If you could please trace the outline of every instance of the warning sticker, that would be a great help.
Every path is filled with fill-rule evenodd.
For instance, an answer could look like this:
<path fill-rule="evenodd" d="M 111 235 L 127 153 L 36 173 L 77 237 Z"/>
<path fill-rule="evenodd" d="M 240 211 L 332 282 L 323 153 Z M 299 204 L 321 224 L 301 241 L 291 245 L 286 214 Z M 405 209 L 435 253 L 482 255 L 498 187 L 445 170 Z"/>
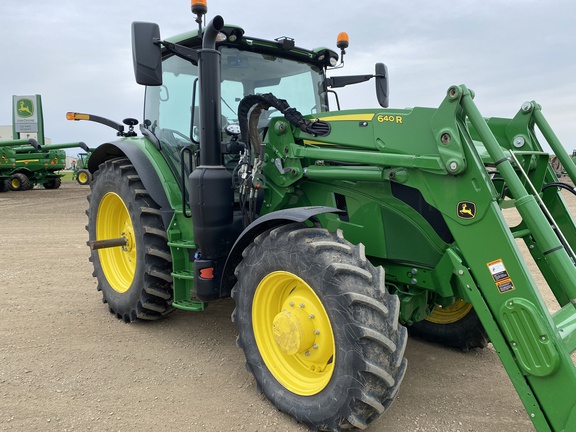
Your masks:
<path fill-rule="evenodd" d="M 512 290 L 515 288 L 511 280 L 512 279 L 509 279 L 505 280 L 496 284 L 498 288 L 501 293 L 507 292 Z"/>
<path fill-rule="evenodd" d="M 501 259 L 498 259 L 487 264 L 489 270 L 493 278 L 500 293 L 504 293 L 515 289 L 512 281 Z"/>

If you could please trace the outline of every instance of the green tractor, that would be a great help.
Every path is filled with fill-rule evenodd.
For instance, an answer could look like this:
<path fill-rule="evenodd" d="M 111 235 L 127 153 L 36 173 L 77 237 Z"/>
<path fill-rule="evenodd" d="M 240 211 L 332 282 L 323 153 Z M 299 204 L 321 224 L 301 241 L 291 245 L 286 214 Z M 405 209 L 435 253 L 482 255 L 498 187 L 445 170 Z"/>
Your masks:
<path fill-rule="evenodd" d="M 339 64 L 348 42 L 339 40 L 340 53 L 326 48 L 306 50 L 287 37 L 270 41 L 246 36 L 242 27 L 225 24 L 219 15 L 203 27 L 204 3 L 191 2 L 200 28 L 163 41 L 157 24 L 137 22 L 132 25 L 136 82 L 147 86 L 140 138 L 134 135 L 135 119 L 127 119 L 124 126 L 89 114 L 70 113 L 68 118 L 100 121 L 115 128 L 121 138 L 99 145 L 90 157 L 88 168 L 94 177 L 90 187 L 87 229 L 97 284 L 111 313 L 124 322 L 160 319 L 175 309 L 202 312 L 209 302 L 228 297 L 235 299 L 234 321 L 239 332 L 238 343 L 261 391 L 280 409 L 313 429 L 334 431 L 365 428 L 384 413 L 396 397 L 407 367 L 405 353 L 408 331 L 432 341 L 466 349 L 493 344 L 535 427 L 540 431 L 576 431 L 576 368 L 570 356 L 576 347 L 576 226 L 560 192 L 566 186 L 558 181 L 534 132 L 535 124 L 575 180 L 576 169 L 534 101 L 525 103 L 513 118 L 483 118 L 473 101 L 474 93 L 463 85 L 449 87 L 438 108 L 388 108 L 387 68 L 378 62 L 374 74 L 327 77 L 328 72 Z M 349 111 L 332 109 L 328 96 L 334 89 L 374 79 L 380 107 Z M 559 311 L 550 314 L 515 240 L 523 240 L 559 303 Z M 523 221 L 509 227 L 502 213 L 506 207 L 514 207 Z"/>
<path fill-rule="evenodd" d="M 55 144 L 39 146 L 40 145 L 20 145 L 12 148 L 14 156 L 14 163 L 10 172 L 9 189 L 15 191 L 22 191 L 31 189 L 40 184 L 46 189 L 56 189 L 60 187 L 62 174 L 58 173 L 65 168 L 66 160 L 66 152 L 62 149 L 79 147 L 88 152 L 86 144 L 82 142 L 75 143 Z"/>
<path fill-rule="evenodd" d="M 73 180 L 76 180 L 78 184 L 83 185 L 88 185 L 92 180 L 92 173 L 88 169 L 88 162 L 91 154 L 94 149 L 89 149 L 88 152 L 80 153 L 77 156 L 77 160 L 74 166 L 73 171 Z"/>

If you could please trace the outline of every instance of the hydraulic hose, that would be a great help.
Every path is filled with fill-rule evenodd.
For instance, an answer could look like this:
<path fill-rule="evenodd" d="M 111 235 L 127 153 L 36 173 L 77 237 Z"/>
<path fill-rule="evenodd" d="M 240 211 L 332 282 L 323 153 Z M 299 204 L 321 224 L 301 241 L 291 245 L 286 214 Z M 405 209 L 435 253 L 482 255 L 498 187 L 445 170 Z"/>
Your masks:
<path fill-rule="evenodd" d="M 542 191 L 543 191 L 548 188 L 553 187 L 559 187 L 564 189 L 570 192 L 575 195 L 576 195 L 576 188 L 568 184 L 561 182 L 554 182 L 546 184 L 542 187 Z"/>
<path fill-rule="evenodd" d="M 286 100 L 277 98 L 271 93 L 257 95 L 248 95 L 240 102 L 238 110 L 239 123 L 241 131 L 241 136 L 244 143 L 248 138 L 248 113 L 254 105 L 259 104 L 265 109 L 271 106 L 279 110 L 290 123 L 304 132 L 316 136 L 325 136 L 330 134 L 331 129 L 329 122 L 319 121 L 314 121 L 304 118 L 300 112 L 290 106 Z"/>

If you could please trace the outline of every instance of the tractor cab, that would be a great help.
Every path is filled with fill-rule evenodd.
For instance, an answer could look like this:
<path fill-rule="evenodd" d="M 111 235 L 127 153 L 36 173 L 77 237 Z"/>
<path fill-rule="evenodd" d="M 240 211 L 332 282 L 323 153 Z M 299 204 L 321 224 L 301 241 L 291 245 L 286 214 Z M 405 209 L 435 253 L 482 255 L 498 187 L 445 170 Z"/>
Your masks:
<path fill-rule="evenodd" d="M 220 121 L 218 127 L 221 142 L 228 144 L 236 139 L 239 132 L 239 122 L 238 107 L 243 98 L 249 95 L 273 93 L 277 98 L 287 100 L 290 106 L 303 113 L 317 116 L 328 109 L 325 69 L 329 64 L 326 60 L 337 58 L 336 53 L 325 49 L 321 53 L 295 48 L 285 48 L 285 38 L 278 41 L 267 41 L 245 37 L 234 38 L 244 32 L 237 27 L 224 27 L 218 36 L 223 40 L 215 45 L 220 54 Z M 185 164 L 188 173 L 195 169 L 197 157 L 181 159 L 181 149 L 192 149 L 194 153 L 199 149 L 201 109 L 200 105 L 199 68 L 197 62 L 183 58 L 164 48 L 162 55 L 161 85 L 148 85 L 146 90 L 143 133 L 155 140 L 178 178 L 182 177 L 180 165 Z M 197 50 L 201 45 L 201 41 L 196 32 L 181 35 L 170 39 L 182 46 Z M 277 109 L 262 110 L 259 122 L 259 130 L 264 135 L 270 118 L 282 115 Z M 228 151 L 225 147 L 223 164 L 229 164 L 232 157 L 227 155 Z M 241 147 L 234 147 L 229 150 L 236 153 Z"/>
<path fill-rule="evenodd" d="M 206 31 L 201 28 L 162 41 L 157 24 L 137 22 L 132 24 L 134 65 L 137 82 L 147 86 L 142 132 L 159 147 L 177 178 L 181 179 L 181 188 L 185 190 L 185 173 L 191 173 L 199 161 L 201 129 L 211 136 L 217 130 L 218 137 L 212 136 L 212 143 L 205 143 L 205 148 L 218 147 L 224 142 L 222 164 L 229 165 L 232 157 L 225 154 L 240 152 L 241 146 L 235 145 L 239 133 L 234 133 L 242 124 L 238 109 L 241 101 L 249 95 L 271 94 L 276 98 L 287 102 L 290 108 L 312 118 L 317 118 L 321 113 L 329 111 L 328 93 L 334 93 L 339 108 L 337 95 L 332 89 L 376 78 L 376 92 L 380 105 L 384 107 L 388 104 L 387 68 L 378 62 L 375 74 L 327 78 L 326 71 L 343 66 L 343 57 L 348 44 L 347 33 L 340 33 L 337 40 L 340 56 L 334 51 L 323 47 L 310 50 L 296 46 L 293 38 L 281 37 L 272 41 L 245 36 L 243 28 L 222 24 L 214 38 L 214 50 L 218 52 L 217 60 L 206 67 L 204 80 L 200 79 L 200 66 Z M 258 127 L 260 138 L 264 139 L 270 119 L 284 115 L 277 107 L 267 107 L 259 111 Z M 212 100 L 220 99 L 219 113 L 214 113 Z M 203 91 L 208 103 L 202 105 L 200 95 Z M 201 126 L 202 115 L 209 124 Z M 219 75 L 218 83 L 212 78 Z"/>

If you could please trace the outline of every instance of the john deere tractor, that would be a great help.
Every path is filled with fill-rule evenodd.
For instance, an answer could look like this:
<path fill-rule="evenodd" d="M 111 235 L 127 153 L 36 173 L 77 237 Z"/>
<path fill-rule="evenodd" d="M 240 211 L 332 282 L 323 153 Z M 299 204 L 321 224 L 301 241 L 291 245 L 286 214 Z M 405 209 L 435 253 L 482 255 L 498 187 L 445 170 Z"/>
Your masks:
<path fill-rule="evenodd" d="M 88 169 L 87 170 L 88 163 L 91 153 L 94 149 L 88 149 L 88 152 L 79 153 L 77 156 L 77 160 L 74 166 L 73 171 L 73 178 L 81 185 L 88 185 L 92 180 L 92 175 Z"/>
<path fill-rule="evenodd" d="M 68 113 L 70 119 L 96 120 L 114 126 L 121 138 L 100 145 L 91 155 L 88 168 L 94 177 L 90 187 L 87 230 L 98 289 L 112 314 L 124 322 L 160 319 L 175 309 L 202 312 L 209 302 L 231 296 L 236 301 L 232 319 L 238 328 L 238 342 L 261 391 L 280 409 L 313 429 L 333 431 L 364 428 L 384 413 L 397 396 L 407 365 L 404 353 L 408 329 L 423 338 L 466 349 L 493 344 L 535 427 L 540 431 L 576 431 L 576 369 L 570 355 L 576 347 L 576 273 L 575 262 L 576 226 L 560 191 L 567 186 L 559 183 L 533 130 L 538 127 L 574 181 L 576 169 L 546 121 L 537 102 L 526 102 L 513 118 L 484 118 L 475 106 L 473 91 L 462 85 L 450 86 L 438 108 L 388 108 L 388 68 L 377 62 L 373 75 L 327 76 L 340 64 L 348 41 L 341 37 L 338 50 L 300 48 L 289 37 L 267 40 L 247 36 L 242 27 L 226 24 L 219 15 L 204 26 L 205 2 L 191 2 L 199 28 L 172 38 L 162 40 L 157 24 L 136 22 L 132 26 L 135 80 L 147 88 L 139 138 L 133 130 L 138 120 L 127 119 L 124 126 L 86 114 Z M 328 97 L 334 89 L 373 80 L 380 107 L 350 111 L 335 109 Z M 516 242 L 523 240 L 559 303 L 557 312 L 550 314 Z M 514 207 L 522 219 L 517 226 L 508 226 L 501 209 Z"/>

